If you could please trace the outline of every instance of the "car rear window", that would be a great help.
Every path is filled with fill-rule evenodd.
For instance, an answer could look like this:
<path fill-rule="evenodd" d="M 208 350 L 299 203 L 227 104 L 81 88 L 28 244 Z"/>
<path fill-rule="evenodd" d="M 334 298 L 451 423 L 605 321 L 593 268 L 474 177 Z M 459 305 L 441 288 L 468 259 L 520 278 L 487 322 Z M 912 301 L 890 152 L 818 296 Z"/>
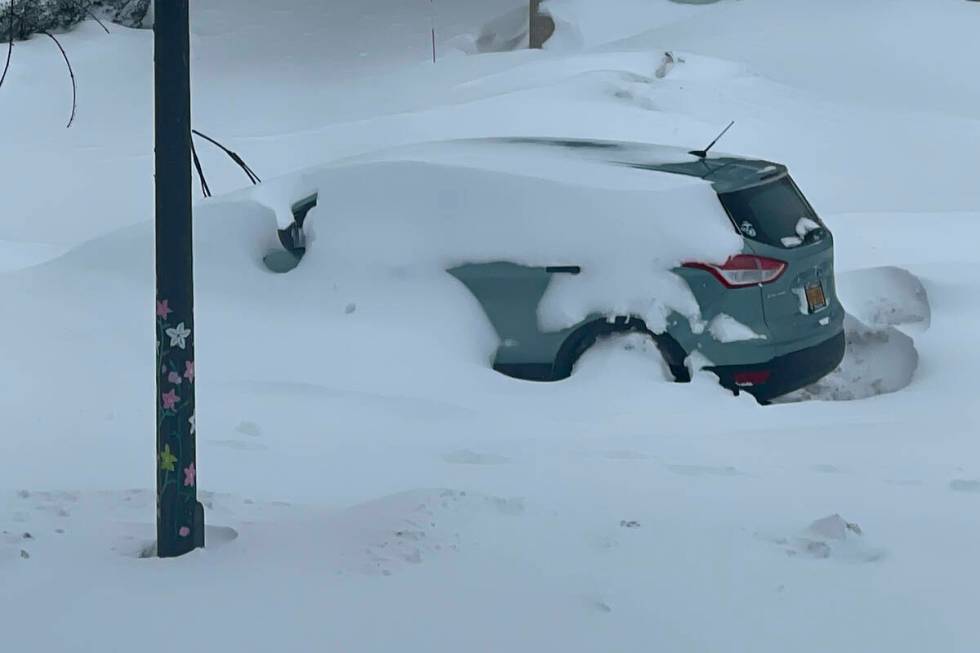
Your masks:
<path fill-rule="evenodd" d="M 824 226 L 790 177 L 785 175 L 776 180 L 737 191 L 718 195 L 721 202 L 743 235 L 748 238 L 770 245 L 789 248 L 803 244 L 807 232 Z"/>

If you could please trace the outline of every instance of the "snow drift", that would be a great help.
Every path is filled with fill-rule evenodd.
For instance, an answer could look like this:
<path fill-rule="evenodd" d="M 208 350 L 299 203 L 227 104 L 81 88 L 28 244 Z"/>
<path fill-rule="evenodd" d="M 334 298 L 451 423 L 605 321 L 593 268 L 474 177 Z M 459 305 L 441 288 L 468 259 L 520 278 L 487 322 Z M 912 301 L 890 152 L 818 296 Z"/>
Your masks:
<path fill-rule="evenodd" d="M 670 271 L 684 261 L 722 262 L 742 247 L 710 184 L 698 179 L 619 166 L 542 151 L 542 146 L 472 141 L 413 147 L 346 162 L 303 174 L 301 182 L 284 182 L 286 188 L 317 188 L 320 200 L 306 220 L 311 230 L 305 273 L 330 281 L 359 276 L 436 274 L 466 263 L 505 261 L 529 266 L 580 265 L 582 274 L 554 279 L 539 307 L 539 321 L 544 330 L 558 330 L 575 324 L 594 314 L 640 316 L 655 332 L 665 328 L 667 316 L 676 311 L 702 329 L 699 306 L 685 283 Z M 662 154 L 683 160 L 690 156 L 665 147 Z"/>

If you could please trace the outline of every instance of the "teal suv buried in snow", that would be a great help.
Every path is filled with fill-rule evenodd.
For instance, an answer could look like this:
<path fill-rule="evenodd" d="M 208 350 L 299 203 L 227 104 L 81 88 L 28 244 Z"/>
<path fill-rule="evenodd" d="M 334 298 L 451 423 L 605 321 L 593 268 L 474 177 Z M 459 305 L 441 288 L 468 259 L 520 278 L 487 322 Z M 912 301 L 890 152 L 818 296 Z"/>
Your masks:
<path fill-rule="evenodd" d="M 691 261 L 674 271 L 686 281 L 698 302 L 705 322 L 724 315 L 746 327 L 759 337 L 729 341 L 706 332 L 695 333 L 685 318 L 670 319 L 666 333 L 654 334 L 636 316 L 595 315 L 568 329 L 548 332 L 540 329 L 536 310 L 554 275 L 576 275 L 582 270 L 575 265 L 529 267 L 505 262 L 468 264 L 450 270 L 478 299 L 501 340 L 493 366 L 500 372 L 523 380 L 552 381 L 569 377 L 579 357 L 601 338 L 620 333 L 644 332 L 654 340 L 677 381 L 690 380 L 686 359 L 695 352 L 702 354 L 725 388 L 748 391 L 763 402 L 813 383 L 837 367 L 844 354 L 843 311 L 835 292 L 833 238 L 782 164 L 730 156 L 693 156 L 680 150 L 640 144 L 577 140 L 531 139 L 492 139 L 484 142 L 505 147 L 511 143 L 566 150 L 569 156 L 582 156 L 659 173 L 693 176 L 710 183 L 736 232 L 742 236 L 743 251 L 720 265 Z M 283 245 L 299 259 L 302 253 L 302 222 L 316 198 L 310 198 L 294 207 L 295 224 L 279 232 Z"/>

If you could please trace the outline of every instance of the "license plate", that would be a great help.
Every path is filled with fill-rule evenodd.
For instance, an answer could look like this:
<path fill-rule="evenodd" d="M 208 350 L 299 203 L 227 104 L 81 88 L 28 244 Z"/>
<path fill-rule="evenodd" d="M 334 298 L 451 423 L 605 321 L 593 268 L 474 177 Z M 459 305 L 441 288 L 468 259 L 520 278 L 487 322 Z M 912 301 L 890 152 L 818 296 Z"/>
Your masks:
<path fill-rule="evenodd" d="M 817 282 L 805 286 L 805 293 L 809 309 L 811 314 L 827 307 L 827 300 L 821 283 Z"/>

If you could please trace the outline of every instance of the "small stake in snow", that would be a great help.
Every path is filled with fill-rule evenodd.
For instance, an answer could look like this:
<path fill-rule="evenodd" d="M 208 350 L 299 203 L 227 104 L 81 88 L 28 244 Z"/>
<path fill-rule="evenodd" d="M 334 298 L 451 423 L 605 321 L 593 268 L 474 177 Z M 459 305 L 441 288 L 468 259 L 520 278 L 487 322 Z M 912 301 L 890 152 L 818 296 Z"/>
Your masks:
<path fill-rule="evenodd" d="M 432 60 L 434 64 L 437 62 L 436 43 L 436 17 L 434 0 L 430 0 L 430 5 L 431 9 L 430 13 L 431 33 Z"/>
<path fill-rule="evenodd" d="M 156 378 L 157 452 L 157 554 L 161 557 L 177 557 L 204 546 L 204 508 L 197 500 L 194 330 L 192 212 L 190 72 L 189 65 L 189 0 L 155 0 L 154 43 L 155 71 L 156 263 L 156 335 L 157 339 Z"/>

